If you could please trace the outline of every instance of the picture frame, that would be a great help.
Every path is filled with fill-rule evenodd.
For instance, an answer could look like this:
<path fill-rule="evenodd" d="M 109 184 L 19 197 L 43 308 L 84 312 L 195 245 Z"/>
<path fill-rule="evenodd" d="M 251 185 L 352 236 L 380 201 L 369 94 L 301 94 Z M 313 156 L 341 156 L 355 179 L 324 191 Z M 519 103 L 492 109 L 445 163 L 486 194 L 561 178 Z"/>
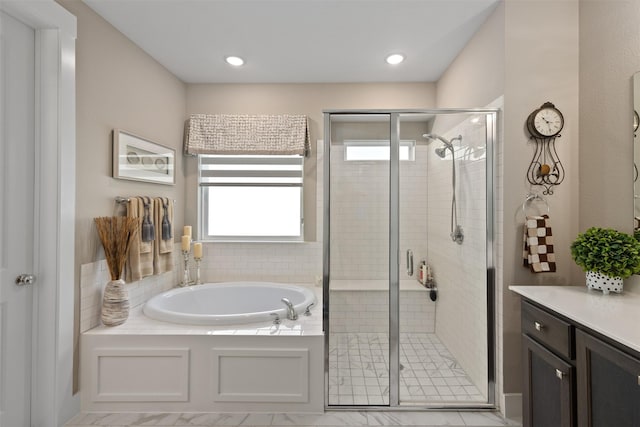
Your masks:
<path fill-rule="evenodd" d="M 112 174 L 113 178 L 169 185 L 175 185 L 175 161 L 176 153 L 174 149 L 156 143 L 127 131 L 119 129 L 113 129 L 113 169 Z"/>

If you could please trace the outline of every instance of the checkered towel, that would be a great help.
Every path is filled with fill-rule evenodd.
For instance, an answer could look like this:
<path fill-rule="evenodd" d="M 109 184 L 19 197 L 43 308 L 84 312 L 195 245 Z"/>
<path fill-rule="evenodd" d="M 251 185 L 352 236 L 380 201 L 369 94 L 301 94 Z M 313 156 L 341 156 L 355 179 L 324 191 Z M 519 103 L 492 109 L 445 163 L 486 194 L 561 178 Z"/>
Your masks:
<path fill-rule="evenodd" d="M 542 216 L 526 216 L 526 220 L 524 225 L 523 242 L 523 263 L 524 267 L 528 267 L 532 273 L 551 272 L 556 272 L 556 267 L 553 240 L 549 217 L 547 214 Z"/>

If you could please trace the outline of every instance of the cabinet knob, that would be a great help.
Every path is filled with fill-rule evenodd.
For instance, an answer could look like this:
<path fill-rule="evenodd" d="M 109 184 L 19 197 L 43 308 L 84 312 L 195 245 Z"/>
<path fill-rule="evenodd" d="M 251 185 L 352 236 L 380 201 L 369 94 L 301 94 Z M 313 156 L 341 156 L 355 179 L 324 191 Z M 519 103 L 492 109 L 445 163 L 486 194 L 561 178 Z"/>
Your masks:
<path fill-rule="evenodd" d="M 640 374 L 638 377 L 638 384 L 640 387 Z"/>
<path fill-rule="evenodd" d="M 564 378 L 565 374 L 565 373 L 558 369 L 555 370 L 556 374 L 556 377 L 561 380 Z"/>
<path fill-rule="evenodd" d="M 544 325 L 536 321 L 535 320 L 534 325 L 536 330 L 541 331 L 544 327 Z"/>

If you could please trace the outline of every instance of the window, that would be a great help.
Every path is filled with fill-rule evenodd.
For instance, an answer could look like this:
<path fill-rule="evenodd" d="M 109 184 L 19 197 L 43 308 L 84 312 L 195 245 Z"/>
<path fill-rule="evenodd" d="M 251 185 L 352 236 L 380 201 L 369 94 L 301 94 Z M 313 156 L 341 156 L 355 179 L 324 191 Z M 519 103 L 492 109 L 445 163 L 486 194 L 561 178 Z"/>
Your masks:
<path fill-rule="evenodd" d="M 388 140 L 348 140 L 344 142 L 345 161 L 390 161 L 390 146 Z M 400 161 L 415 161 L 415 141 L 411 140 L 400 141 L 399 154 Z"/>
<path fill-rule="evenodd" d="M 278 240 L 299 241 L 303 240 L 303 169 L 304 157 L 297 155 L 199 155 L 200 219 L 204 239 L 215 240 L 268 241 Z"/>

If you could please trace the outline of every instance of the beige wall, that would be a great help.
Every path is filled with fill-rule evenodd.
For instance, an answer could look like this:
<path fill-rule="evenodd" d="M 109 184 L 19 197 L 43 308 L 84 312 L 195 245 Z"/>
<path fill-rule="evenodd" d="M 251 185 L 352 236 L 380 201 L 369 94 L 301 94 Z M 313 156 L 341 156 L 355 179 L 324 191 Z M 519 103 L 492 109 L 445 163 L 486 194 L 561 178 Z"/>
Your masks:
<path fill-rule="evenodd" d="M 579 158 L 581 166 L 580 175 L 580 214 L 579 227 L 581 232 L 592 226 L 612 227 L 629 233 L 633 227 L 633 166 L 631 162 L 633 155 L 632 116 L 633 108 L 632 75 L 640 69 L 640 5 L 639 1 L 580 0 L 580 147 Z"/>
<path fill-rule="evenodd" d="M 178 207 L 183 205 L 183 189 L 184 183 L 181 151 L 185 110 L 185 85 L 80 1 L 62 0 L 61 4 L 78 18 L 78 31 L 76 65 L 77 109 L 77 164 L 76 251 L 77 267 L 83 263 L 95 261 L 98 243 L 92 221 L 93 217 L 111 215 L 114 211 L 114 196 L 150 195 L 165 196 L 175 199 Z M 171 186 L 112 179 L 112 152 L 111 133 L 114 128 L 120 128 L 177 150 L 176 163 L 176 186 Z M 182 209 L 177 208 L 175 224 L 183 224 Z"/>
<path fill-rule="evenodd" d="M 504 4 L 500 3 L 494 11 L 452 63 L 437 82 L 437 108 L 475 108 L 485 106 L 500 96 L 504 93 L 505 34 L 504 13 Z"/>
<path fill-rule="evenodd" d="M 578 198 L 578 3 L 574 1 L 506 1 L 499 6 L 438 82 L 437 91 L 438 107 L 459 106 L 483 106 L 503 95 L 502 138 L 498 175 L 502 177 L 502 187 L 498 184 L 502 202 L 499 211 L 498 235 L 501 240 L 498 264 L 498 348 L 503 357 L 498 359 L 498 392 L 519 393 L 521 389 L 520 313 L 519 298 L 508 290 L 510 284 L 570 284 L 578 269 L 570 258 L 569 246 L 577 232 Z M 534 275 L 522 266 L 522 231 L 523 215 L 521 208 L 525 194 L 531 191 L 542 192 L 540 187 L 531 188 L 526 179 L 526 172 L 535 150 L 524 127 L 527 115 L 546 101 L 552 101 L 564 114 L 566 123 L 557 145 L 560 158 L 566 170 L 565 181 L 555 189 L 555 194 L 547 196 L 553 228 L 558 269 L 557 273 Z"/>
<path fill-rule="evenodd" d="M 208 114 L 304 114 L 309 115 L 312 151 L 310 158 L 305 163 L 305 238 L 312 241 L 316 239 L 316 212 L 315 205 L 316 173 L 315 160 L 317 140 L 322 138 L 323 124 L 322 111 L 328 109 L 390 109 L 431 108 L 435 107 L 435 83 L 418 83 L 378 84 L 187 84 L 187 114 L 203 113 Z M 186 168 L 187 176 L 185 192 L 188 206 L 196 206 L 197 192 L 197 164 L 195 159 L 186 159 Z M 196 210 L 186 211 L 186 221 L 196 225 Z"/>
<path fill-rule="evenodd" d="M 76 182 L 76 243 L 75 247 L 76 297 L 76 310 L 78 306 L 80 265 L 92 262 L 103 256 L 92 219 L 99 216 L 109 216 L 115 213 L 114 197 L 139 195 L 164 196 L 176 200 L 174 224 L 181 226 L 183 222 L 184 189 L 183 158 L 180 154 L 186 105 L 185 85 L 80 1 L 60 0 L 61 4 L 77 17 L 78 33 L 76 48 L 77 173 Z M 176 149 L 176 186 L 169 186 L 112 179 L 112 152 L 111 133 L 114 128 L 123 129 L 156 142 Z"/>
<path fill-rule="evenodd" d="M 578 126 L 579 122 L 578 93 L 578 3 L 574 1 L 506 1 L 505 6 L 505 72 L 504 125 L 504 192 L 503 251 L 504 273 L 503 305 L 504 393 L 521 392 L 520 299 L 506 288 L 512 284 L 571 284 L 577 269 L 570 256 L 569 246 L 577 234 L 578 200 Z M 534 150 L 524 126 L 528 115 L 546 101 L 552 101 L 564 114 L 565 125 L 557 144 L 558 154 L 565 168 L 565 181 L 554 189 L 554 194 L 547 197 L 554 236 L 554 245 L 557 261 L 557 273 L 532 274 L 522 266 L 522 206 L 524 195 L 530 190 L 525 178 Z"/>

